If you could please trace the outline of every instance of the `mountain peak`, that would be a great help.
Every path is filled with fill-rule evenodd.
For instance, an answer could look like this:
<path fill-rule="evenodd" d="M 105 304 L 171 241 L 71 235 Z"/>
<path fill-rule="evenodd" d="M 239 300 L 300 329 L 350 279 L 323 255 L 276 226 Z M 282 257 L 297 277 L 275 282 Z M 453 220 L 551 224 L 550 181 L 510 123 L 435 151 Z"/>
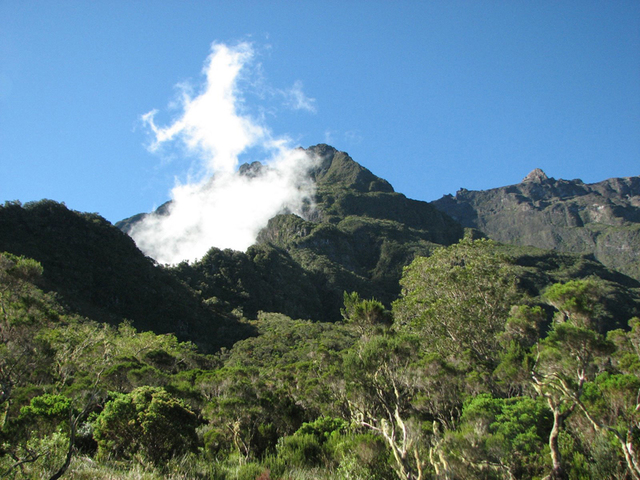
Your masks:
<path fill-rule="evenodd" d="M 383 179 L 376 176 L 370 171 L 355 161 L 345 152 L 339 151 L 329 145 L 323 144 L 309 147 L 306 151 L 320 158 L 319 164 L 311 173 L 311 175 L 318 185 L 327 186 L 329 185 L 346 187 L 362 193 L 369 192 L 385 192 L 390 193 L 395 191 L 390 183 Z"/>
<path fill-rule="evenodd" d="M 544 171 L 538 168 L 537 168 L 532 171 L 524 178 L 522 182 L 533 182 L 540 183 L 546 180 L 548 180 L 548 176 L 544 173 Z"/>

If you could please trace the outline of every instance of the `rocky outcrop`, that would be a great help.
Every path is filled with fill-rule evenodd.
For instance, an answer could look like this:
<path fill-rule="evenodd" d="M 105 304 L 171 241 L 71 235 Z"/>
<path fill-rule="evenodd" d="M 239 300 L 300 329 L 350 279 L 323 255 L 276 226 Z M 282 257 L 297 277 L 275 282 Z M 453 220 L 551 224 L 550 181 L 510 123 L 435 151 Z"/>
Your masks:
<path fill-rule="evenodd" d="M 431 204 L 451 216 L 465 227 L 476 228 L 497 241 L 519 245 L 527 245 L 567 252 L 592 254 L 604 264 L 640 280 L 640 177 L 615 178 L 592 184 L 586 184 L 579 180 L 558 180 L 548 177 L 541 169 L 535 169 L 519 184 L 482 191 L 459 190 L 455 196 L 447 195 Z"/>

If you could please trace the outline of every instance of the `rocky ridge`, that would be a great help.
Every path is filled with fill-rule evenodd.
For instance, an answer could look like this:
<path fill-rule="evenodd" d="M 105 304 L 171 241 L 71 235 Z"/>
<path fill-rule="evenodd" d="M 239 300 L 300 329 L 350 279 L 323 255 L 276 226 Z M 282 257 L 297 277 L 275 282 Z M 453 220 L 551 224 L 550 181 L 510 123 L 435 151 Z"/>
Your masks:
<path fill-rule="evenodd" d="M 640 177 L 613 178 L 598 183 L 586 184 L 580 180 L 558 180 L 547 176 L 541 169 L 535 169 L 518 184 L 481 191 L 459 190 L 455 196 L 447 195 L 431 204 L 466 227 L 478 229 L 491 238 L 501 242 L 517 245 L 526 245 L 572 253 L 590 254 L 606 265 L 640 280 Z"/>

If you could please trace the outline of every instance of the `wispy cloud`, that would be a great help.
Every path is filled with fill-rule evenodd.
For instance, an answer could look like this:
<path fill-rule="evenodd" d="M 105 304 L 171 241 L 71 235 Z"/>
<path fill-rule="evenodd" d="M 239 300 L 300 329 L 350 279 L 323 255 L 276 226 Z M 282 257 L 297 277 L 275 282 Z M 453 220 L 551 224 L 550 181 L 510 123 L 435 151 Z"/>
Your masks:
<path fill-rule="evenodd" d="M 360 144 L 363 140 L 363 138 L 359 130 L 349 130 L 344 133 L 344 136 L 347 143 L 351 145 L 355 145 Z"/>
<path fill-rule="evenodd" d="M 328 144 L 332 144 L 334 140 L 334 137 L 335 133 L 333 130 L 327 129 L 324 134 L 324 142 Z"/>
<path fill-rule="evenodd" d="M 251 44 L 243 43 L 234 46 L 214 44 L 203 68 L 204 82 L 199 89 L 184 85 L 180 88 L 180 115 L 167 126 L 159 126 L 155 120 L 158 111 L 152 110 L 141 117 L 154 137 L 149 150 L 157 152 L 166 144 L 181 145 L 187 154 L 197 158 L 196 175 L 185 183 L 177 183 L 171 192 L 171 203 L 166 214 L 151 214 L 130 232 L 140 248 L 161 263 L 176 263 L 183 260 L 192 260 L 202 257 L 212 246 L 244 250 L 254 242 L 257 234 L 270 218 L 283 211 L 301 213 L 305 202 L 313 193 L 313 184 L 308 178 L 308 172 L 315 162 L 303 150 L 290 148 L 287 137 L 275 137 L 263 122 L 241 111 L 243 99 L 237 84 L 244 71 L 251 68 L 254 52 Z M 261 159 L 268 166 L 253 176 L 240 175 L 237 171 L 239 156 L 250 149 L 263 152 Z M 303 95 L 301 83 L 296 90 L 300 95 L 299 101 L 302 106 L 312 100 Z"/>
<path fill-rule="evenodd" d="M 290 89 L 281 91 L 286 99 L 286 105 L 295 110 L 304 110 L 313 113 L 317 113 L 316 104 L 316 100 L 305 95 L 302 82 L 298 80 L 294 84 Z"/>

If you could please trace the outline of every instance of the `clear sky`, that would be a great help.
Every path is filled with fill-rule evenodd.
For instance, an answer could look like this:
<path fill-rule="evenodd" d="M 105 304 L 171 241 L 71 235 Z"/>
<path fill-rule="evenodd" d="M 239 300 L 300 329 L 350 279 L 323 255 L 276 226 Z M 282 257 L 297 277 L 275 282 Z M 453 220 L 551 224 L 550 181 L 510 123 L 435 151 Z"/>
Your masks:
<path fill-rule="evenodd" d="M 239 95 L 242 110 L 281 139 L 287 135 L 295 146 L 328 143 L 343 151 L 412 199 L 433 200 L 462 188 L 477 190 L 517 183 L 534 168 L 541 168 L 551 177 L 597 182 L 611 177 L 640 175 L 640 1 L 624 1 L 453 1 L 240 1 L 0 0 L 0 200 L 30 201 L 47 198 L 65 202 L 71 209 L 99 213 L 112 222 L 152 209 L 167 200 L 176 180 L 185 179 L 192 166 L 189 155 L 177 149 L 161 153 L 148 150 L 154 134 L 140 118 L 152 110 L 159 125 L 170 125 L 180 90 L 176 85 L 201 85 L 204 66 L 214 43 L 234 46 L 242 42 L 252 45 L 253 59 Z"/>

